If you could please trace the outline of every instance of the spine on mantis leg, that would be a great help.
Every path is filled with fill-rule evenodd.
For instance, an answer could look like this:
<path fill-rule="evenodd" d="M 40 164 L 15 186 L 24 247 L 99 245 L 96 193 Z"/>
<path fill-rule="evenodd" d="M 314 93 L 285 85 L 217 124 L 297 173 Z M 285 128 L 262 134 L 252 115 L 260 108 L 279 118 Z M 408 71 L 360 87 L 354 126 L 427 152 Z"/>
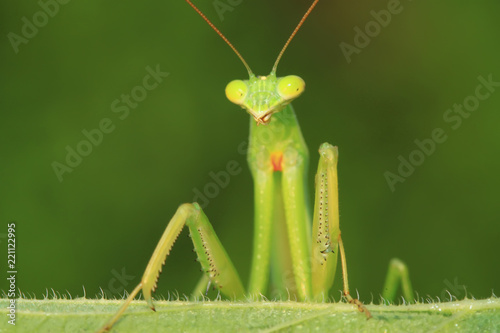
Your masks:
<path fill-rule="evenodd" d="M 338 239 L 340 234 L 339 223 L 338 192 L 337 164 L 338 160 L 338 148 L 324 142 L 319 149 L 320 157 L 316 179 L 312 242 L 312 263 L 311 263 L 313 287 L 313 294 L 315 299 L 320 300 L 326 299 L 334 280 L 338 256 Z"/>
<path fill-rule="evenodd" d="M 244 294 L 244 290 L 239 277 L 230 259 L 214 231 L 208 219 L 200 207 L 197 203 L 181 205 L 169 223 L 156 248 L 145 271 L 141 281 L 143 293 L 144 297 L 151 309 L 154 310 L 151 293 L 157 288 L 157 280 L 167 257 L 170 253 L 172 247 L 185 224 L 189 228 L 190 234 L 203 271 L 207 274 L 212 283 L 226 295 L 231 298 L 242 298 Z"/>
<path fill-rule="evenodd" d="M 117 313 L 102 327 L 97 332 L 99 333 L 108 332 L 121 316 L 142 288 L 143 295 L 149 306 L 155 312 L 155 308 L 152 302 L 152 292 L 156 289 L 158 277 L 162 270 L 162 267 L 175 241 L 178 237 L 184 226 L 187 218 L 192 210 L 193 205 L 185 204 L 179 207 L 175 215 L 173 216 L 155 249 L 155 250 L 147 266 L 140 283 L 136 287 L 130 294 Z"/>
<path fill-rule="evenodd" d="M 117 321 L 141 289 L 145 299 L 152 310 L 155 310 L 152 300 L 152 294 L 157 286 L 157 282 L 163 266 L 167 257 L 170 253 L 172 247 L 185 225 L 189 228 L 195 249 L 198 255 L 198 260 L 207 276 L 222 293 L 231 298 L 243 298 L 244 294 L 244 290 L 239 277 L 232 263 L 214 231 L 208 219 L 197 202 L 192 204 L 184 204 L 180 206 L 168 224 L 166 229 L 157 245 L 155 250 L 147 266 L 140 283 L 132 292 L 120 309 L 98 332 L 108 332 Z"/>
<path fill-rule="evenodd" d="M 155 249 L 155 250 L 148 264 L 141 280 L 143 295 L 148 304 L 151 309 L 155 310 L 152 302 L 152 298 L 151 294 L 157 289 L 157 282 L 163 266 L 175 242 L 183 228 L 188 218 L 197 212 L 192 204 L 183 204 L 178 209 L 170 221 Z"/>
<path fill-rule="evenodd" d="M 339 251 L 341 255 L 344 290 L 344 295 L 348 302 L 358 307 L 358 311 L 365 312 L 367 319 L 371 318 L 371 315 L 367 308 L 357 299 L 355 299 L 350 295 L 347 274 L 347 268 L 344 249 L 340 233 L 339 222 L 338 191 L 337 165 L 338 163 L 338 148 L 327 143 L 323 143 L 320 148 L 320 158 L 316 180 L 316 196 L 313 226 L 312 255 L 312 267 L 313 295 L 318 301 L 327 298 L 329 290 L 333 283 Z"/>
<path fill-rule="evenodd" d="M 244 297 L 245 291 L 235 268 L 226 251 L 222 245 L 208 219 L 197 203 L 195 205 L 198 211 L 196 218 L 188 218 L 186 223 L 189 228 L 191 237 L 200 263 L 204 272 L 208 277 L 212 284 L 225 295 L 232 299 L 240 299 Z"/>

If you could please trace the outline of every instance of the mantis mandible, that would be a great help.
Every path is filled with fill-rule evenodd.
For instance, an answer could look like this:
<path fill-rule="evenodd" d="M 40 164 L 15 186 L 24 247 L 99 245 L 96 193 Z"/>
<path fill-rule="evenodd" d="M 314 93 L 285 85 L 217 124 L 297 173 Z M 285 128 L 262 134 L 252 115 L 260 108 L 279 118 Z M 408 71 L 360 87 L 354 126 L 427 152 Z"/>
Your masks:
<path fill-rule="evenodd" d="M 276 76 L 277 66 L 285 50 L 319 0 L 314 0 L 287 41 L 279 54 L 269 76 L 255 76 L 242 56 L 228 40 L 190 0 L 185 0 L 201 16 L 234 51 L 248 71 L 249 80 L 233 80 L 226 86 L 226 95 L 229 100 L 245 109 L 250 115 L 250 138 L 247 158 L 254 182 L 255 217 L 253 253 L 249 286 L 246 291 L 233 264 L 214 231 L 211 224 L 199 205 L 195 203 L 181 205 L 168 224 L 146 268 L 142 279 L 113 318 L 101 328 L 100 332 L 109 331 L 141 289 L 148 306 L 153 310 L 152 293 L 156 289 L 158 277 L 176 239 L 183 228 L 187 226 L 204 275 L 195 290 L 195 294 L 200 295 L 211 284 L 229 299 L 243 299 L 248 296 L 255 297 L 267 294 L 270 280 L 279 295 L 289 295 L 300 301 L 322 301 L 328 298 L 328 293 L 334 281 L 338 256 L 340 252 L 343 281 L 343 294 L 346 300 L 355 306 L 369 318 L 371 314 L 361 302 L 350 295 L 347 272 L 345 252 L 339 227 L 337 166 L 338 149 L 326 142 L 319 147 L 320 158 L 315 183 L 315 202 L 313 208 L 312 226 L 306 186 L 309 153 L 298 124 L 291 102 L 305 90 L 305 83 L 300 77 L 292 75 L 281 77 Z M 414 298 L 406 265 L 397 259 L 393 259 L 390 264 L 383 295 L 388 301 L 393 299 L 401 282 L 404 297 L 411 302 Z"/>

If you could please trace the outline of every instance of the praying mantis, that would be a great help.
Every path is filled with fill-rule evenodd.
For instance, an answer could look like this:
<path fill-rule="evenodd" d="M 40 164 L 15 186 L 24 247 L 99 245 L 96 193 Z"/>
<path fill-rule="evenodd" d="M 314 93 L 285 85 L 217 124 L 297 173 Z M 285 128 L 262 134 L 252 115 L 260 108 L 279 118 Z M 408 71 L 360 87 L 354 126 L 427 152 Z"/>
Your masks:
<path fill-rule="evenodd" d="M 194 295 L 202 295 L 211 284 L 229 299 L 257 298 L 268 293 L 270 280 L 275 293 L 302 301 L 322 301 L 328 298 L 329 291 L 333 284 L 339 253 L 343 280 L 343 297 L 370 318 L 371 314 L 364 304 L 350 295 L 345 251 L 339 227 L 338 184 L 337 174 L 338 148 L 328 143 L 323 143 L 319 149 L 320 158 L 315 180 L 315 199 L 312 220 L 307 198 L 307 179 L 309 153 L 298 124 L 291 102 L 305 91 L 305 83 L 299 76 L 276 77 L 277 66 L 285 50 L 319 0 L 314 0 L 292 33 L 279 54 L 269 75 L 256 77 L 238 51 L 201 11 L 189 0 L 185 0 L 231 48 L 240 59 L 248 72 L 249 80 L 232 80 L 225 89 L 227 98 L 250 114 L 250 137 L 247 158 L 254 182 L 254 240 L 249 287 L 246 291 L 233 264 L 201 207 L 196 203 L 182 204 L 169 222 L 147 266 L 140 282 L 130 294 L 120 309 L 98 332 L 108 332 L 141 290 L 149 307 L 155 311 L 152 298 L 162 267 L 182 229 L 187 226 L 204 275 L 195 289 Z M 400 284 L 406 301 L 413 301 L 414 297 L 406 265 L 398 259 L 392 259 L 382 296 L 387 300 L 393 300 Z"/>

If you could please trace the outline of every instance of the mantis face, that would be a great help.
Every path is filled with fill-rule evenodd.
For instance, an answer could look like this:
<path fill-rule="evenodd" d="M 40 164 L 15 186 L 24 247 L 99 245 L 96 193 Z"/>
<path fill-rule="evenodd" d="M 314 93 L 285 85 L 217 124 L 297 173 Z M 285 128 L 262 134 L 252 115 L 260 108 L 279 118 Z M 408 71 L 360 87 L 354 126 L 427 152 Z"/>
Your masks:
<path fill-rule="evenodd" d="M 249 80 L 233 80 L 227 85 L 225 90 L 227 98 L 233 103 L 239 105 L 249 113 L 258 124 L 267 124 L 271 119 L 272 114 L 280 111 L 288 104 L 302 93 L 305 88 L 305 82 L 300 77 L 293 75 L 278 78 L 272 73 L 267 76 L 257 76 L 251 75 Z"/>

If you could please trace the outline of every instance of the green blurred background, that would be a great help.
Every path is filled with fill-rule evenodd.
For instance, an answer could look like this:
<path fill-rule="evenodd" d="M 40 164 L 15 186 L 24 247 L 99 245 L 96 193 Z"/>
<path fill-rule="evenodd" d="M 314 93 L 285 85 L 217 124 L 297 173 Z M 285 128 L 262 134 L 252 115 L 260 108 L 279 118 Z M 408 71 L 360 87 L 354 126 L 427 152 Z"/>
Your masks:
<path fill-rule="evenodd" d="M 31 22 L 41 7 L 36 1 L 1 2 L 1 95 L 0 246 L 5 254 L 7 223 L 17 221 L 17 249 L 18 287 L 25 293 L 41 297 L 49 288 L 76 296 L 96 296 L 100 287 L 110 296 L 117 296 L 136 285 L 162 232 L 180 203 L 193 201 L 194 191 L 212 182 L 210 173 L 225 170 L 228 161 L 236 161 L 241 169 L 209 204 L 206 212 L 246 284 L 249 272 L 253 213 L 252 184 L 245 158 L 236 148 L 248 137 L 248 115 L 225 99 L 224 86 L 231 80 L 248 76 L 236 56 L 184 1 L 88 1 L 69 1 L 15 52 L 7 34 L 22 35 L 23 16 Z M 454 1 L 401 1 L 401 10 L 348 64 L 338 44 L 354 44 L 355 29 L 375 20 L 369 11 L 387 9 L 389 1 L 362 3 L 322 0 L 284 55 L 277 74 L 298 74 L 307 82 L 306 92 L 294 104 L 311 156 L 311 185 L 318 158 L 316 150 L 324 140 L 340 146 L 340 197 L 342 230 L 347 252 L 351 287 L 359 291 L 364 302 L 379 298 L 389 259 L 397 255 L 408 263 L 414 286 L 421 296 L 446 297 L 446 288 L 461 299 L 467 292 L 480 299 L 499 291 L 500 217 L 499 191 L 500 185 L 500 87 L 454 131 L 442 118 L 447 109 L 474 94 L 480 75 L 500 82 L 499 1 L 458 2 Z M 280 49 L 311 1 L 242 1 L 219 16 L 212 1 L 200 0 L 195 2 L 232 41 L 256 73 L 267 75 Z M 186 231 L 182 233 L 159 281 L 159 294 L 167 295 L 170 290 L 188 294 L 201 275 Z M 392 193 L 383 174 L 387 171 L 397 173 L 399 155 L 406 157 L 417 148 L 414 141 L 429 138 L 434 128 L 442 128 L 449 137 L 404 183 L 397 183 Z M 65 163 L 67 145 L 74 149 L 85 137 L 81 131 L 96 129 L 103 118 L 110 118 L 115 128 L 60 183 L 51 165 L 55 161 Z M 111 103 L 142 83 L 148 66 L 170 73 L 124 120 L 112 111 Z M 5 268 L 6 257 L 3 253 L 0 267 Z"/>

